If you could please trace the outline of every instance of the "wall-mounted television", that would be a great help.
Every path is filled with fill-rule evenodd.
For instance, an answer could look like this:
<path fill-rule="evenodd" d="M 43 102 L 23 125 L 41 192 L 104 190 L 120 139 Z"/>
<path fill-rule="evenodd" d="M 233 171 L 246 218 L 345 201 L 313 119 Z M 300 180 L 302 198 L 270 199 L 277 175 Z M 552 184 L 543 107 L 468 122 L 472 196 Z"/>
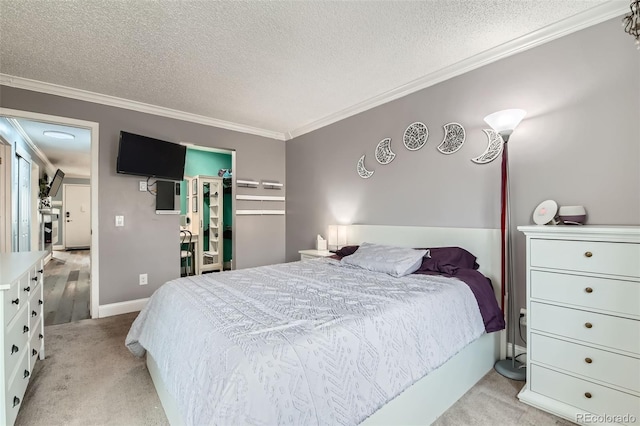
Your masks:
<path fill-rule="evenodd" d="M 186 154 L 186 146 L 122 131 L 120 133 L 119 148 L 117 160 L 117 173 L 143 176 L 176 181 L 183 180 Z"/>
<path fill-rule="evenodd" d="M 57 170 L 48 188 L 46 196 L 52 196 L 52 197 L 56 196 L 63 181 L 65 174 L 62 170 L 58 169 Z"/>

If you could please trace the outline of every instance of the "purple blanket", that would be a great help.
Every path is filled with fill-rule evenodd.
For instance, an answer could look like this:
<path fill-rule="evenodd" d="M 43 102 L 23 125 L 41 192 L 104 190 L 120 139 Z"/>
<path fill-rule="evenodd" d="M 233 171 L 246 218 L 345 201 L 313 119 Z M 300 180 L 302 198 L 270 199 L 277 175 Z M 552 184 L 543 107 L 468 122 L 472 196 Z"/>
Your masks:
<path fill-rule="evenodd" d="M 473 269 L 463 268 L 457 268 L 450 274 L 432 271 L 416 271 L 415 274 L 435 275 L 439 275 L 455 277 L 466 283 L 473 293 L 478 303 L 479 309 L 485 325 L 485 329 L 487 333 L 499 331 L 505 328 L 505 321 L 501 310 L 497 302 L 491 280 L 478 271 Z"/>

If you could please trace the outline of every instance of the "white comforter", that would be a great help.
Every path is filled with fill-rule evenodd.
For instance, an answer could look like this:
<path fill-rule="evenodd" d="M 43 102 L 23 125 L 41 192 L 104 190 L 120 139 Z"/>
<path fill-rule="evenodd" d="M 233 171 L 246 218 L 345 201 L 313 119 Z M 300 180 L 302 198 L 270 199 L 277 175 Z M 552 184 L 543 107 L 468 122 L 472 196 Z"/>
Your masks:
<path fill-rule="evenodd" d="M 305 261 L 179 279 L 169 282 L 156 291 L 131 327 L 125 343 L 136 356 L 143 356 L 145 349 L 151 353 L 159 366 L 161 377 L 178 404 L 185 422 L 192 425 L 357 424 L 484 333 L 484 326 L 476 300 L 467 285 L 454 278 L 418 275 L 397 278 L 344 265 L 331 258 Z"/>

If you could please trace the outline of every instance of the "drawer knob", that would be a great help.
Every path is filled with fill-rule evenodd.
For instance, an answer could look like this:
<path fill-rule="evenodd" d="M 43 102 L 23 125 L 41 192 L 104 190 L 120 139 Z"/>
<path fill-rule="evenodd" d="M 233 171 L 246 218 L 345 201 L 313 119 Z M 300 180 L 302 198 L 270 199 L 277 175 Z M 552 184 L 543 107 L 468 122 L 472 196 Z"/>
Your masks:
<path fill-rule="evenodd" d="M 592 252 L 588 251 L 583 254 L 588 258 L 592 257 L 593 256 Z"/>
<path fill-rule="evenodd" d="M 32 351 L 32 356 L 36 356 L 38 353 L 38 351 L 34 349 Z"/>
<path fill-rule="evenodd" d="M 11 355 L 13 355 L 13 354 L 18 352 L 19 350 L 19 349 L 16 345 L 12 345 L 11 351 Z"/>
<path fill-rule="evenodd" d="M 594 326 L 590 323 L 588 321 L 586 324 L 585 322 L 585 327 L 589 329 L 590 329 Z"/>
<path fill-rule="evenodd" d="M 15 407 L 20 404 L 20 399 L 16 396 L 14 396 L 13 403 L 13 407 Z"/>
<path fill-rule="evenodd" d="M 31 286 L 28 286 L 23 289 L 25 292 L 29 292 L 31 290 L 30 287 Z"/>
<path fill-rule="evenodd" d="M 18 305 L 19 303 L 19 298 L 16 298 L 14 301 L 13 299 L 11 303 L 14 304 Z"/>
<path fill-rule="evenodd" d="M 38 281 L 38 277 L 34 277 L 33 276 L 32 281 L 36 282 L 34 281 Z"/>
<path fill-rule="evenodd" d="M 44 336 L 42 336 L 44 335 L 40 333 L 39 335 L 39 339 L 42 340 Z"/>
<path fill-rule="evenodd" d="M 38 273 L 42 274 L 44 271 L 45 270 L 42 269 L 38 270 Z"/>
<path fill-rule="evenodd" d="M 33 311 L 32 311 L 31 315 L 32 317 L 36 317 L 37 316 L 37 312 L 35 310 Z"/>
<path fill-rule="evenodd" d="M 43 303 L 43 301 L 41 300 L 39 300 L 39 305 L 42 305 Z"/>
<path fill-rule="evenodd" d="M 591 358 L 587 357 L 586 359 L 585 357 L 585 361 L 587 364 L 591 364 L 593 362 Z"/>
<path fill-rule="evenodd" d="M 24 370 L 23 378 L 28 378 L 30 376 L 30 372 L 28 370 Z"/>
<path fill-rule="evenodd" d="M 587 392 L 584 394 L 586 398 L 590 399 L 592 396 L 593 395 L 589 392 Z"/>
<path fill-rule="evenodd" d="M 585 292 L 588 293 L 592 293 L 593 291 L 594 290 L 590 287 L 586 287 L 588 288 L 585 288 Z"/>
<path fill-rule="evenodd" d="M 29 327 L 25 325 L 24 327 L 23 325 L 23 333 L 25 333 L 29 332 Z"/>

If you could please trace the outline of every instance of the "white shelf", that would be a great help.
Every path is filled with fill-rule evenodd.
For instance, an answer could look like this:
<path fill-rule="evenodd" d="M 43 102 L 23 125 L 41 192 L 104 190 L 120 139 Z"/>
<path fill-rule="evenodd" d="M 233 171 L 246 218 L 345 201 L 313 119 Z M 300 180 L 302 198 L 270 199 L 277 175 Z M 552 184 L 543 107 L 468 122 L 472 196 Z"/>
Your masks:
<path fill-rule="evenodd" d="M 236 181 L 236 185 L 238 186 L 249 187 L 257 188 L 261 182 L 248 180 L 237 179 Z"/>
<path fill-rule="evenodd" d="M 285 215 L 285 210 L 236 210 L 236 215 Z"/>
<path fill-rule="evenodd" d="M 236 195 L 236 200 L 253 201 L 285 201 L 285 197 L 283 196 L 271 196 L 249 195 Z"/>
<path fill-rule="evenodd" d="M 265 189 L 281 189 L 283 188 L 283 184 L 282 183 L 267 181 L 262 181 L 262 184 Z"/>

